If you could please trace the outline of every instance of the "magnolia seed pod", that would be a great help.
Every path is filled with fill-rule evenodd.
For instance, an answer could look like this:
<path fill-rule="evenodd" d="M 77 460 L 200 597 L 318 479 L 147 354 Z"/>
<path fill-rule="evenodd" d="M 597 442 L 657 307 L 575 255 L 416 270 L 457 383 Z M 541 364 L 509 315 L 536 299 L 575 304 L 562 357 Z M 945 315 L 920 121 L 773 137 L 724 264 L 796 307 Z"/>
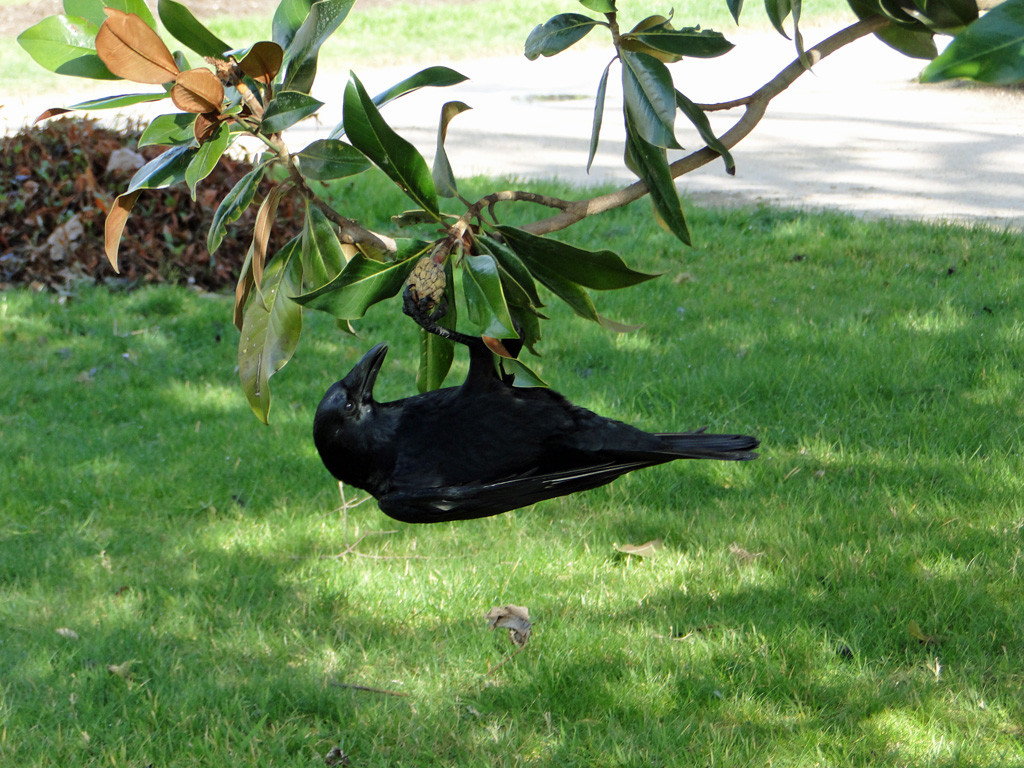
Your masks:
<path fill-rule="evenodd" d="M 444 294 L 446 286 L 446 280 L 444 266 L 436 262 L 429 255 L 420 259 L 411 272 L 406 284 L 416 302 L 427 300 L 431 307 L 436 306 L 441 300 Z"/>

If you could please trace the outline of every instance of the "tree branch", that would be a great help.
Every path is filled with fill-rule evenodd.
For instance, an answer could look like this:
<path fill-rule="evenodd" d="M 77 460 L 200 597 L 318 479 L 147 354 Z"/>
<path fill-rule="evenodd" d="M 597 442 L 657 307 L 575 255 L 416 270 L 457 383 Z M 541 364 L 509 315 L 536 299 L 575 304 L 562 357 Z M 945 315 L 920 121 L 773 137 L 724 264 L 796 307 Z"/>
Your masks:
<path fill-rule="evenodd" d="M 749 96 L 715 105 L 701 105 L 707 112 L 745 106 L 744 113 L 732 128 L 721 135 L 720 140 L 727 149 L 731 149 L 750 133 L 764 116 L 769 103 L 797 80 L 809 68 L 798 58 Z M 562 230 L 589 216 L 626 205 L 648 194 L 650 190 L 644 182 L 638 181 L 615 192 L 580 201 L 571 202 L 557 215 L 521 227 L 532 234 L 541 235 Z M 843 29 L 806 51 L 806 58 L 812 66 L 829 55 L 864 36 L 875 33 L 890 23 L 886 18 L 876 15 L 861 20 Z M 720 157 L 719 153 L 705 147 L 673 162 L 669 167 L 673 180 Z"/>

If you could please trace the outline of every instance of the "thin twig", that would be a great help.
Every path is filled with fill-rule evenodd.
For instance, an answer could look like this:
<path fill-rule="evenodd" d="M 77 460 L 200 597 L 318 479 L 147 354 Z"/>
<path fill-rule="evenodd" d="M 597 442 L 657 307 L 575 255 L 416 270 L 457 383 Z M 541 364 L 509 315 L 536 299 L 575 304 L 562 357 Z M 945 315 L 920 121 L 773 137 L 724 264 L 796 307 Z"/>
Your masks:
<path fill-rule="evenodd" d="M 504 665 L 513 659 L 524 650 L 526 646 L 524 644 L 503 660 L 496 665 L 488 669 L 487 674 L 488 676 L 492 674 Z"/>
<path fill-rule="evenodd" d="M 890 24 L 889 20 L 878 14 L 861 20 L 843 29 L 806 51 L 805 60 L 796 59 L 755 92 L 746 97 L 716 106 L 721 110 L 742 105 L 746 107 L 742 116 L 731 129 L 722 134 L 720 141 L 727 149 L 731 149 L 750 133 L 763 117 L 770 101 L 783 92 L 809 69 L 804 60 L 811 66 L 845 46 L 865 36 L 876 32 Z M 648 194 L 650 190 L 642 180 L 614 192 L 572 203 L 560 214 L 525 225 L 521 228 L 537 236 L 562 230 L 589 216 L 626 205 Z M 719 153 L 706 146 L 672 163 L 669 167 L 673 180 L 720 157 Z"/>
<path fill-rule="evenodd" d="M 409 693 L 356 684 L 346 683 L 334 681 L 330 681 L 330 685 L 334 687 L 343 688 L 347 689 L 375 693 L 399 697 L 411 697 Z"/>

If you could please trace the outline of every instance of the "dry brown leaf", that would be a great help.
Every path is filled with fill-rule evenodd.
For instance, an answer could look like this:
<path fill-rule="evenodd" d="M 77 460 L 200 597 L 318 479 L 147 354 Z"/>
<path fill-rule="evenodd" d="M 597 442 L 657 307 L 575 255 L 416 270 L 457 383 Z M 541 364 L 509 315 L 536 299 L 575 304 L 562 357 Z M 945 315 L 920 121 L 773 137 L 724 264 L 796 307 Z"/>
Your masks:
<path fill-rule="evenodd" d="M 261 285 L 266 261 L 268 244 L 279 202 L 285 191 L 284 185 L 276 185 L 270 192 L 263 201 L 258 211 L 254 227 L 253 244 L 252 274 L 257 288 Z"/>
<path fill-rule="evenodd" d="M 255 80 L 268 84 L 273 80 L 282 65 L 283 59 L 283 50 L 278 44 L 270 41 L 261 41 L 256 43 L 238 64 L 240 69 L 247 75 Z"/>
<path fill-rule="evenodd" d="M 104 244 L 107 257 L 115 272 L 119 272 L 118 259 L 118 251 L 125 224 L 142 190 L 137 190 L 133 192 L 120 195 L 116 198 L 112 207 L 105 221 Z"/>
<path fill-rule="evenodd" d="M 500 340 L 496 338 L 484 335 L 481 338 L 487 348 L 491 350 L 495 354 L 501 357 L 512 359 L 513 357 L 508 351 Z"/>
<path fill-rule="evenodd" d="M 519 648 L 523 648 L 528 641 L 531 633 L 532 624 L 529 619 L 529 609 L 523 606 L 507 605 L 503 607 L 493 607 L 484 617 L 489 620 L 491 629 L 508 628 L 510 641 Z"/>
<path fill-rule="evenodd" d="M 172 102 L 182 111 L 195 114 L 220 113 L 224 98 L 224 88 L 216 74 L 205 68 L 195 68 L 178 74 L 175 80 L 175 84 L 171 91 Z"/>
<path fill-rule="evenodd" d="M 729 546 L 729 552 L 739 561 L 744 564 L 753 562 L 756 559 L 764 556 L 764 552 L 751 552 L 735 543 L 734 543 Z"/>
<path fill-rule="evenodd" d="M 174 80 L 180 71 L 172 55 L 157 33 L 137 15 L 112 8 L 104 8 L 108 17 L 101 26 L 95 41 L 98 56 L 113 74 L 133 82 L 148 84 L 161 84 Z"/>
<path fill-rule="evenodd" d="M 625 554 L 640 557 L 652 557 L 664 548 L 663 539 L 654 539 L 639 545 L 625 544 L 622 545 L 614 544 L 614 549 Z"/>
<path fill-rule="evenodd" d="M 77 213 L 63 224 L 52 231 L 46 241 L 49 247 L 49 256 L 52 261 L 58 262 L 63 261 L 73 254 L 78 240 L 84 233 L 84 227 Z"/>

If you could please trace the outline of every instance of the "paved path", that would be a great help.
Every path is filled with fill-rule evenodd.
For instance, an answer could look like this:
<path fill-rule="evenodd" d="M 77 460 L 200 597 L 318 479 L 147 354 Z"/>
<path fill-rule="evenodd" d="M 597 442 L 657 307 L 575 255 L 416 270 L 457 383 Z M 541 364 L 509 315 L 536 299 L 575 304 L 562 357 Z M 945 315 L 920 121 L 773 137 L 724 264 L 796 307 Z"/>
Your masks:
<path fill-rule="evenodd" d="M 1024 227 L 1024 93 L 973 86 L 922 86 L 912 82 L 922 62 L 905 58 L 871 38 L 858 41 L 823 61 L 771 104 L 764 120 L 733 152 L 739 169 L 735 177 L 727 176 L 718 162 L 679 179 L 680 188 L 698 202 L 726 203 L 758 201 L 845 210 L 866 215 L 985 221 L 998 226 Z M 448 89 L 425 89 L 387 106 L 385 114 L 394 127 L 431 157 L 440 105 L 447 100 L 463 100 L 475 109 L 454 119 L 446 146 L 457 175 L 481 173 L 526 178 L 554 176 L 583 183 L 633 180 L 622 164 L 621 102 L 609 93 L 600 153 L 589 176 L 585 173 L 594 91 L 608 56 L 602 52 L 567 53 L 532 63 L 522 58 L 463 61 L 451 65 L 471 78 L 471 82 Z M 722 101 L 749 94 L 793 59 L 792 43 L 778 36 L 731 34 L 738 48 L 719 60 L 689 60 L 673 66 L 683 90 L 696 102 Z M 329 103 L 321 111 L 322 126 L 306 122 L 286 136 L 296 149 L 325 132 L 339 119 L 345 74 L 323 74 L 314 93 Z M 359 72 L 371 94 L 414 72 L 414 66 Z M 701 143 L 679 120 L 683 145 L 696 149 Z M 712 117 L 718 133 L 733 124 L 726 112 Z M 24 114 L 38 114 L 42 100 L 19 105 Z M 815 29 L 805 34 L 808 45 L 829 34 Z M 6 109 L 8 120 L 19 113 Z M 54 106 L 52 95 L 44 106 Z"/>

